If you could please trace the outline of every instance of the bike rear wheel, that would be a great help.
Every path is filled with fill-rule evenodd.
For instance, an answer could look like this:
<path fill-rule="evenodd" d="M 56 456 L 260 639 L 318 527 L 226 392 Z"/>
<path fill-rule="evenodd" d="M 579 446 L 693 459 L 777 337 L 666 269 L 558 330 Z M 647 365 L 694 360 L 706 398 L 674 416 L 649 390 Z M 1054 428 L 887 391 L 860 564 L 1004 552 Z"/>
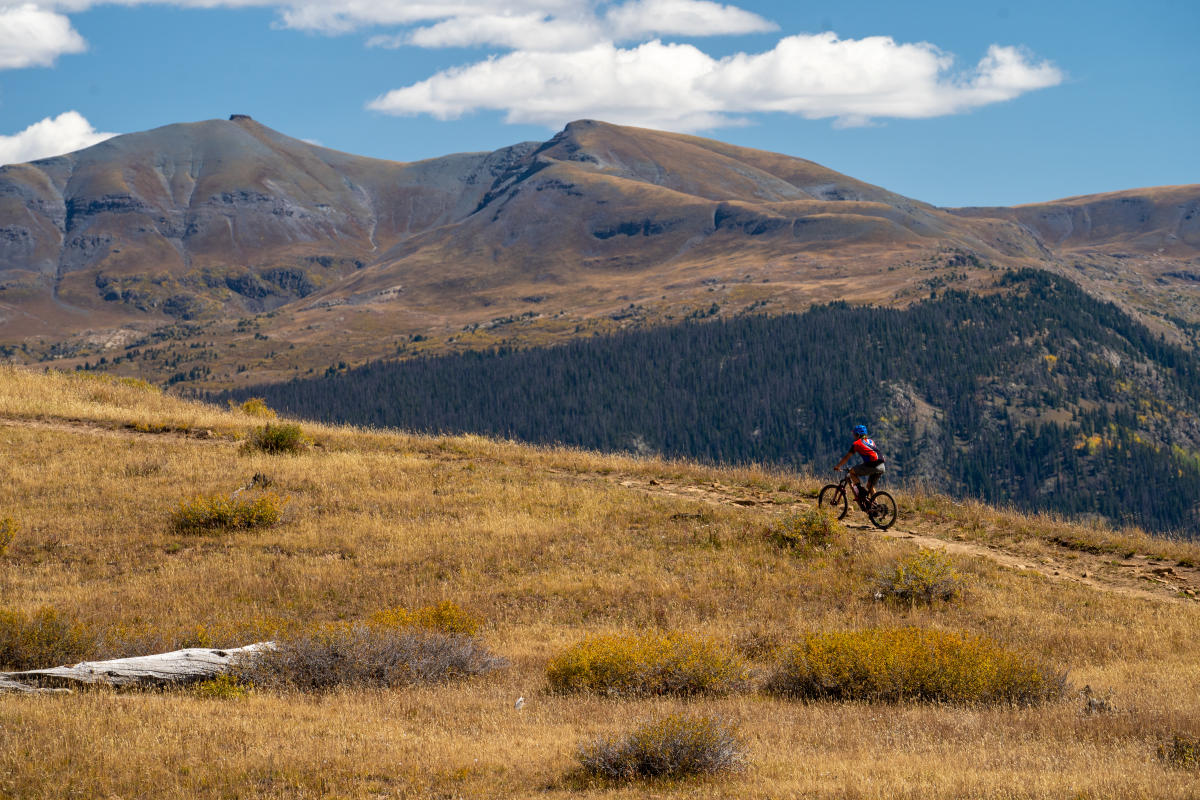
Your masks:
<path fill-rule="evenodd" d="M 843 486 L 839 484 L 829 484 L 821 489 L 818 500 L 818 508 L 826 509 L 830 512 L 836 514 L 837 520 L 845 517 L 848 511 L 848 505 L 846 492 Z"/>
<path fill-rule="evenodd" d="M 895 502 L 891 495 L 881 490 L 873 496 L 867 511 L 867 515 L 875 526 L 881 529 L 887 529 L 896 521 L 897 511 Z"/>

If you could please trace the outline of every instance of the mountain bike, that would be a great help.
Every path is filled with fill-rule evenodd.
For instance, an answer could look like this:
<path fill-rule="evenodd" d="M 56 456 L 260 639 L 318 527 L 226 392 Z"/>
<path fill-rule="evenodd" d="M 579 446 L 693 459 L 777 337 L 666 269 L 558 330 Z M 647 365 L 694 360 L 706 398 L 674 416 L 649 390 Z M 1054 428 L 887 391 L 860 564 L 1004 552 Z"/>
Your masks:
<path fill-rule="evenodd" d="M 838 519 L 844 518 L 848 512 L 849 504 L 851 499 L 864 511 L 875 526 L 885 530 L 893 525 L 897 516 L 897 510 L 895 502 L 891 495 L 884 491 L 877 491 L 867 500 L 865 487 L 860 487 L 853 483 L 848 472 L 839 483 L 826 485 L 821 489 L 818 499 L 818 507 L 836 513 Z"/>

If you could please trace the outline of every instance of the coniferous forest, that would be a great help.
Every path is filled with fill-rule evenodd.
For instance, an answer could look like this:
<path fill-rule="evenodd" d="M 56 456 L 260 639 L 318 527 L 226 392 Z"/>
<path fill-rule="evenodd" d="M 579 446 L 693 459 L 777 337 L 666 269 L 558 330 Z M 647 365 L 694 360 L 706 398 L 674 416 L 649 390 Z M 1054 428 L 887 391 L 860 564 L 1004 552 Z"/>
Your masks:
<path fill-rule="evenodd" d="M 757 462 L 809 468 L 826 473 L 848 448 L 854 423 L 866 423 L 888 459 L 887 484 L 919 479 L 952 494 L 1031 509 L 1095 516 L 1195 538 L 1200 500 L 1200 359 L 1061 277 L 1029 269 L 1007 274 L 984 295 L 950 291 L 901 309 L 831 304 L 784 316 L 742 316 L 625 332 L 541 349 L 474 352 L 396 362 L 377 362 L 325 377 L 251 387 L 211 398 L 220 402 L 260 395 L 274 408 L 306 418 L 432 432 L 473 432 L 533 442 L 652 453 L 726 463 Z"/>

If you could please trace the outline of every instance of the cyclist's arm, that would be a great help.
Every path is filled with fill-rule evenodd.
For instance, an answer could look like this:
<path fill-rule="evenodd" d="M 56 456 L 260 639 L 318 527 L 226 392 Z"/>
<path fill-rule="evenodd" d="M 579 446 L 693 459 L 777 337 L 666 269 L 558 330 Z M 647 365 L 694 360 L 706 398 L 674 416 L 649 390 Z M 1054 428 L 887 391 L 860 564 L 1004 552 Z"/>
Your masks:
<path fill-rule="evenodd" d="M 854 452 L 853 448 L 850 449 L 834 467 L 835 471 L 839 471 L 848 460 L 853 456 Z"/>

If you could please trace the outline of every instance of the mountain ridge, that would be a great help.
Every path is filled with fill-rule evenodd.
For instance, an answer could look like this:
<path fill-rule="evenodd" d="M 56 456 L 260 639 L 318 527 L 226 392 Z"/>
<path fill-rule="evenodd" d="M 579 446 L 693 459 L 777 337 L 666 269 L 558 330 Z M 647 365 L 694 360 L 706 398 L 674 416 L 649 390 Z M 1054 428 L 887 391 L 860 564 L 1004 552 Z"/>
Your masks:
<path fill-rule="evenodd" d="M 170 323 L 183 332 L 202 326 L 212 341 L 241 342 L 234 322 L 271 312 L 270 327 L 304 352 L 280 377 L 337 360 L 381 357 L 416 336 L 450 346 L 517 316 L 541 319 L 536 338 L 570 336 L 573 330 L 668 321 L 717 304 L 719 314 L 796 311 L 832 299 L 901 305 L 947 284 L 986 290 L 997 267 L 1036 267 L 1066 274 L 1097 296 L 1118 302 L 1167 334 L 1185 340 L 1200 321 L 1199 185 L 1135 190 L 1008 208 L 942 209 L 831 170 L 812 161 L 692 136 L 579 120 L 546 141 L 412 162 L 365 158 L 302 142 L 239 114 L 230 119 L 183 123 L 118 137 L 66 156 L 0 168 L 0 340 L 9 356 L 29 360 L 67 357 L 69 367 Z M 230 359 L 214 355 L 219 371 L 204 373 L 207 380 L 238 381 Z"/>

